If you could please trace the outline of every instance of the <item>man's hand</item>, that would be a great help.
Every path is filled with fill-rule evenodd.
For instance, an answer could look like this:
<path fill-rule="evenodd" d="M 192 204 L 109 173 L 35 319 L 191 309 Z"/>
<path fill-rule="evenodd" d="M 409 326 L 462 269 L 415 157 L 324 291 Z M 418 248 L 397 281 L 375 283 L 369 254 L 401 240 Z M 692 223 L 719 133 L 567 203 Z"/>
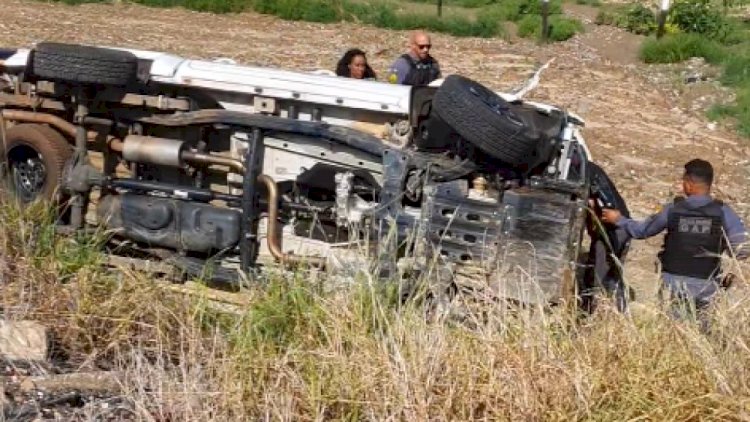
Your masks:
<path fill-rule="evenodd" d="M 620 211 L 613 209 L 603 209 L 602 212 L 602 221 L 606 223 L 616 224 L 622 217 Z"/>

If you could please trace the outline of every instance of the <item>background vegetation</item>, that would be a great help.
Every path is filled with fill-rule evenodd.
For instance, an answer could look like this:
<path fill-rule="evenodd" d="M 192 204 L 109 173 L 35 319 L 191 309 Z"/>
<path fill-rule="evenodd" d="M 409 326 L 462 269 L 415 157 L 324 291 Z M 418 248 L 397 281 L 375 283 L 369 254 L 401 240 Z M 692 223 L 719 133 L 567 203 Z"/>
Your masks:
<path fill-rule="evenodd" d="M 701 57 L 723 69 L 722 83 L 734 89 L 737 94 L 735 104 L 716 106 L 709 113 L 710 118 L 729 118 L 735 122 L 740 133 L 750 137 L 750 58 L 750 22 L 747 15 L 747 10 L 738 8 L 750 3 L 746 0 L 677 0 L 673 5 L 667 17 L 666 36 L 658 40 L 654 37 L 657 27 L 657 11 L 655 7 L 650 7 L 640 3 L 603 6 L 596 19 L 597 24 L 618 26 L 631 32 L 650 36 L 643 43 L 640 54 L 643 61 L 647 63 L 674 63 L 684 61 L 693 57 Z M 741 10 L 745 10 L 745 16 L 742 15 Z"/>
<path fill-rule="evenodd" d="M 445 1 L 445 10 L 442 17 L 437 18 L 436 2 L 425 0 L 410 2 L 391 0 L 127 0 L 132 2 L 157 7 L 182 7 L 199 11 L 219 13 L 228 13 L 252 10 L 261 13 L 274 15 L 289 20 L 299 20 L 325 23 L 330 22 L 353 21 L 384 28 L 400 30 L 419 28 L 459 36 L 493 37 L 505 35 L 504 22 L 516 22 L 527 16 L 537 15 L 541 12 L 539 2 L 535 0 L 465 0 Z M 581 25 L 571 24 L 572 20 L 556 18 L 562 22 L 562 29 L 555 31 L 555 39 L 564 40 L 583 29 Z M 96 2 L 108 2 L 113 0 L 52 0 L 73 4 Z M 560 0 L 552 0 L 550 10 L 553 15 L 561 14 Z"/>

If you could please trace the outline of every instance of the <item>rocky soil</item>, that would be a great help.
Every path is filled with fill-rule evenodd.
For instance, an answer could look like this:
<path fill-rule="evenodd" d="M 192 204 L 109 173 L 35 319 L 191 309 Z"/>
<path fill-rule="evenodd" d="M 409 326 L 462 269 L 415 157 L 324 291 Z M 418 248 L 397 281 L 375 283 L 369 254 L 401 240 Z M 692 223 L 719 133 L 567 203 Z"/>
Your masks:
<path fill-rule="evenodd" d="M 637 218 L 646 216 L 679 192 L 678 183 L 684 162 L 697 157 L 711 160 L 718 172 L 717 196 L 733 204 L 742 217 L 750 216 L 749 188 L 747 181 L 750 176 L 750 143 L 727 128 L 705 119 L 703 111 L 713 100 L 726 101 L 731 96 L 712 82 L 716 71 L 699 62 L 669 66 L 647 67 L 637 62 L 637 47 L 641 38 L 616 29 L 591 25 L 591 10 L 575 6 L 569 12 L 587 20 L 587 32 L 563 43 L 541 46 L 528 41 L 509 42 L 499 39 L 465 39 L 436 34 L 433 38 L 434 54 L 440 61 L 445 73 L 460 73 L 476 79 L 498 90 L 509 90 L 521 84 L 540 63 L 556 59 L 542 77 L 540 86 L 528 96 L 534 100 L 557 104 L 582 116 L 588 122 L 584 134 L 595 159 L 611 174 Z M 126 4 L 69 6 L 22 0 L 4 0 L 0 12 L 0 30 L 3 47 L 22 47 L 45 40 L 89 43 L 165 51 L 194 58 L 228 57 L 245 64 L 309 70 L 322 68 L 331 69 L 346 49 L 355 46 L 365 49 L 376 72 L 382 74 L 391 62 L 405 48 L 405 33 L 358 26 L 347 23 L 327 25 L 284 21 L 251 13 L 223 16 L 204 14 L 178 9 L 155 9 Z M 634 243 L 626 268 L 628 278 L 642 300 L 651 300 L 656 288 L 653 262 L 660 242 L 659 238 Z"/>

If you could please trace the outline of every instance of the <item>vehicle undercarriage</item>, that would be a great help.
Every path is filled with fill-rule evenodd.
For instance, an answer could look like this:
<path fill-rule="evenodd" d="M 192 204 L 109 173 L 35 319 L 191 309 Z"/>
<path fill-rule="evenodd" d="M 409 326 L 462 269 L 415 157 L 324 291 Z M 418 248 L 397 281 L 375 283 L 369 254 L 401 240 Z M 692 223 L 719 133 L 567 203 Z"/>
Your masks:
<path fill-rule="evenodd" d="M 231 284 L 267 264 L 320 266 L 335 271 L 349 268 L 392 279 L 408 274 L 449 273 L 449 284 L 492 291 L 498 297 L 526 302 L 560 303 L 574 298 L 582 286 L 577 277 L 591 198 L 606 201 L 611 194 L 593 186 L 589 172 L 591 156 L 579 132 L 583 121 L 559 109 L 492 92 L 481 84 L 459 76 L 449 76 L 439 86 L 413 87 L 185 59 L 160 53 L 42 42 L 32 50 L 12 50 L 0 55 L 0 119 L 9 179 L 17 197 L 24 203 L 40 198 L 65 204 L 60 227 L 73 232 L 102 226 L 114 234 L 113 241 L 170 263 L 188 275 L 200 275 L 210 262 L 214 281 Z"/>

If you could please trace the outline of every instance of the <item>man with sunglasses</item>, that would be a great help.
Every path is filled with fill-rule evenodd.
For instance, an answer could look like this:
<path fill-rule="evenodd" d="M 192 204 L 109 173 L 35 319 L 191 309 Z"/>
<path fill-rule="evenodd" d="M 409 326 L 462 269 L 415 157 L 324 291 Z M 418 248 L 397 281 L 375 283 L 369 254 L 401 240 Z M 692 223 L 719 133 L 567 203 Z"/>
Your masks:
<path fill-rule="evenodd" d="M 431 43 L 430 38 L 424 31 L 415 31 L 410 34 L 409 41 L 409 50 L 395 61 L 389 70 L 389 74 L 388 78 L 389 82 L 396 84 L 411 85 L 427 85 L 433 81 L 441 77 L 441 73 L 438 62 L 430 55 Z"/>

